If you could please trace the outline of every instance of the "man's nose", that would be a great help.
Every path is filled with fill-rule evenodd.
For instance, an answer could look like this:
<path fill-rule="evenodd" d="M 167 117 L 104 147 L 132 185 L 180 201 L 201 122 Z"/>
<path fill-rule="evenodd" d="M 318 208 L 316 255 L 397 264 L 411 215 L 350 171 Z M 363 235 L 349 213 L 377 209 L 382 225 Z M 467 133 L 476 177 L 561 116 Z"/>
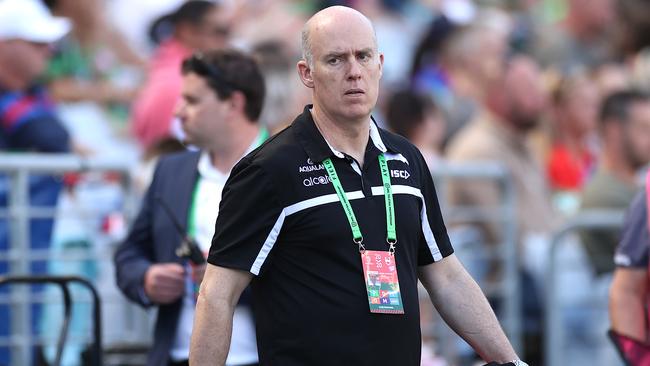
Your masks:
<path fill-rule="evenodd" d="M 179 100 L 176 104 L 174 108 L 174 116 L 178 118 L 182 118 L 184 111 L 185 103 L 181 100 Z"/>
<path fill-rule="evenodd" d="M 349 61 L 348 78 L 351 79 L 358 79 L 361 77 L 362 71 L 362 67 L 358 61 L 359 60 L 353 59 L 350 63 Z"/>

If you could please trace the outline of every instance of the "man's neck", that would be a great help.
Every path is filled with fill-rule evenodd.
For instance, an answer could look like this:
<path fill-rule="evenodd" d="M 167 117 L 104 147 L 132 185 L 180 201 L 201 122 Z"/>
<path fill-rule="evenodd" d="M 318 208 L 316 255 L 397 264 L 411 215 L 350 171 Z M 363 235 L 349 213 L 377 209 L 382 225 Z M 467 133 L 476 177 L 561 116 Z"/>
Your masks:
<path fill-rule="evenodd" d="M 365 150 L 369 138 L 370 116 L 358 121 L 337 121 L 330 117 L 321 109 L 315 105 L 311 112 L 314 121 L 320 132 L 329 144 L 335 149 L 353 157 L 358 163 L 363 167 Z"/>
<path fill-rule="evenodd" d="M 241 129 L 228 140 L 228 146 L 214 146 L 208 149 L 211 162 L 214 168 L 223 173 L 227 173 L 231 171 L 234 166 L 243 156 L 257 138 L 260 132 L 260 128 L 258 124 L 249 123 L 242 126 Z"/>

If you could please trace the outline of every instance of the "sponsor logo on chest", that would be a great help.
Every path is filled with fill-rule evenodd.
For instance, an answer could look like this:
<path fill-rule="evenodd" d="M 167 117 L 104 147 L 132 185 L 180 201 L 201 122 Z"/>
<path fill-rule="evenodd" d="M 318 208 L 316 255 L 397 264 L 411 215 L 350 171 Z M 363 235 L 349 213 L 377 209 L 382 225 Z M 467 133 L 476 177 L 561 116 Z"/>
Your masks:
<path fill-rule="evenodd" d="M 321 176 L 305 178 L 303 181 L 303 185 L 307 187 L 309 187 L 317 185 L 325 185 L 331 183 L 329 176 L 325 175 Z"/>
<path fill-rule="evenodd" d="M 299 166 L 298 171 L 300 173 L 306 173 L 315 171 L 324 170 L 324 165 L 322 164 L 314 164 L 312 160 L 309 157 L 307 160 L 307 165 L 305 165 Z"/>

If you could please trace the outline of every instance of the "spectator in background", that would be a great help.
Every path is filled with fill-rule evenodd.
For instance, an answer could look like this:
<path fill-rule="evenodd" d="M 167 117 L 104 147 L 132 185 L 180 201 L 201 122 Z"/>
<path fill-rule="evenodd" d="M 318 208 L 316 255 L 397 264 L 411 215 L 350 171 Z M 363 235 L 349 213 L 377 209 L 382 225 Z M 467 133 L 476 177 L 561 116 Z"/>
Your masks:
<path fill-rule="evenodd" d="M 383 67 L 382 82 L 383 88 L 397 88 L 404 85 L 405 80 L 408 76 L 414 50 L 417 45 L 421 33 L 420 29 L 429 21 L 431 10 L 426 8 L 424 4 L 416 1 L 397 1 L 367 0 L 351 2 L 355 9 L 363 13 L 373 22 L 377 36 L 384 44 L 389 46 L 382 49 L 385 55 L 385 62 Z"/>
<path fill-rule="evenodd" d="M 447 158 L 454 162 L 493 161 L 503 163 L 513 176 L 516 190 L 518 212 L 528 214 L 520 216 L 520 228 L 523 235 L 530 233 L 547 233 L 553 226 L 553 216 L 548 197 L 548 191 L 542 168 L 536 160 L 527 144 L 527 134 L 537 126 L 546 105 L 546 94 L 542 86 L 540 69 L 533 60 L 525 56 L 515 56 L 506 67 L 505 74 L 501 81 L 493 83 L 487 98 L 485 111 L 462 130 L 451 142 L 447 151 Z M 494 207 L 499 201 L 498 187 L 482 182 L 455 185 L 453 196 L 455 203 Z M 495 229 L 489 229 L 486 233 L 490 243 L 499 239 Z"/>
<path fill-rule="evenodd" d="M 617 2 L 617 13 L 620 19 L 619 45 L 619 50 L 621 54 L 630 67 L 633 78 L 634 86 L 645 91 L 650 91 L 650 2 L 643 0 L 626 0 Z"/>
<path fill-rule="evenodd" d="M 629 88 L 631 84 L 631 78 L 630 71 L 626 68 L 624 64 L 615 62 L 606 62 L 591 69 L 589 74 L 590 78 L 594 83 L 598 90 L 599 94 L 599 104 L 607 96 L 617 91 L 620 91 Z"/>
<path fill-rule="evenodd" d="M 442 141 L 444 137 L 445 129 L 445 121 L 439 113 L 435 105 L 429 96 L 409 90 L 404 90 L 396 92 L 392 95 L 387 104 L 386 116 L 387 120 L 387 126 L 391 131 L 403 136 L 413 143 L 421 152 L 430 169 L 438 164 L 441 158 L 442 152 Z"/>
<path fill-rule="evenodd" d="M 276 0 L 255 0 L 251 1 L 233 1 L 234 9 L 232 17 L 233 30 L 231 38 L 236 44 L 245 48 L 253 48 L 257 45 L 276 41 L 292 55 L 299 55 L 299 41 L 294 35 L 300 31 L 307 15 L 313 13 L 317 5 L 312 1 Z M 294 115 L 298 111 L 293 111 Z"/>
<path fill-rule="evenodd" d="M 612 39 L 613 24 L 616 19 L 614 8 L 615 0 L 566 0 L 566 16 L 557 24 L 553 24 L 538 32 L 539 36 L 534 49 L 537 57 L 544 67 L 552 66 L 564 74 L 570 73 L 583 66 L 593 67 L 612 58 L 615 54 Z"/>
<path fill-rule="evenodd" d="M 481 111 L 488 86 L 500 78 L 503 72 L 503 60 L 508 50 L 508 37 L 510 30 L 510 24 L 506 15 L 495 9 L 489 9 L 481 12 L 472 23 L 462 26 L 450 24 L 443 18 L 437 20 L 432 27 L 432 31 L 441 32 L 443 40 L 434 42 L 426 37 L 417 52 L 417 56 L 427 61 L 415 61 L 415 65 L 421 69 L 414 71 L 414 89 L 429 93 L 443 112 L 448 123 L 446 142 Z M 428 51 L 421 49 L 427 45 L 433 48 Z M 440 57 L 435 55 L 440 46 Z"/>
<path fill-rule="evenodd" d="M 134 135 L 145 150 L 154 146 L 159 140 L 170 137 L 173 118 L 173 110 L 180 97 L 182 77 L 179 71 L 182 61 L 194 51 L 205 51 L 218 49 L 227 45 L 230 28 L 229 11 L 223 6 L 207 0 L 191 0 L 184 3 L 174 12 L 160 17 L 151 25 L 150 34 L 151 40 L 159 45 L 150 63 L 146 81 L 135 100 L 132 111 L 131 122 Z"/>
<path fill-rule="evenodd" d="M 131 301 L 145 307 L 158 306 L 158 315 L 153 344 L 147 365 L 187 365 L 197 289 L 203 275 L 205 264 L 193 264 L 176 253 L 185 235 L 195 239 L 202 253 L 207 253 L 212 237 L 222 191 L 232 168 L 242 157 L 260 145 L 269 134 L 257 123 L 265 96 L 264 80 L 258 67 L 251 57 L 232 50 L 220 50 L 185 59 L 182 65 L 182 100 L 177 106 L 176 113 L 185 132 L 185 142 L 200 147 L 201 151 L 182 152 L 161 158 L 139 214 L 127 238 L 115 253 L 115 263 L 118 286 Z M 232 343 L 226 365 L 252 365 L 257 363 L 257 354 L 254 325 L 248 302 L 243 301 L 236 307 Z M 187 232 L 180 232 L 174 221 L 180 222 Z"/>
<path fill-rule="evenodd" d="M 25 152 L 62 153 L 70 151 L 70 138 L 54 111 L 54 105 L 45 89 L 36 82 L 44 70 L 50 55 L 50 44 L 58 40 L 68 32 L 71 26 L 67 19 L 53 17 L 44 5 L 37 0 L 0 0 L 0 152 Z M 61 186 L 60 180 L 54 177 L 38 175 L 29 177 L 29 207 L 55 207 Z M 53 222 L 50 217 L 30 220 L 29 233 L 31 243 L 25 243 L 30 249 L 45 249 L 49 248 Z M 9 249 L 18 249 L 10 242 L 8 221 L 3 218 L 0 222 L 0 252 L 5 252 Z M 3 305 L 0 309 L 0 336 L 8 336 L 11 324 L 7 307 Z M 9 183 L 6 177 L 0 175 L 0 207 L 6 208 L 8 203 Z M 29 270 L 33 273 L 43 274 L 46 270 L 46 263 L 39 261 L 33 261 Z M 40 307 L 32 307 L 32 333 L 37 331 Z M 7 348 L 0 348 L 0 364 L 10 364 Z M 0 262 L 0 274 L 6 273 L 8 269 L 7 262 Z"/>
<path fill-rule="evenodd" d="M 56 45 L 55 51 L 45 74 L 45 81 L 54 98 L 57 102 L 57 111 L 74 139 L 83 147 L 83 153 L 123 160 L 133 160 L 137 155 L 136 146 L 125 138 L 129 108 L 140 82 L 144 61 L 127 44 L 123 36 L 107 20 L 103 0 L 44 0 L 54 14 L 70 19 L 73 25 L 70 33 Z"/>
<path fill-rule="evenodd" d="M 528 134 L 536 127 L 545 109 L 547 96 L 542 84 L 541 73 L 537 64 L 527 56 L 514 56 L 507 64 L 503 77 L 491 85 L 487 94 L 485 111 L 458 133 L 450 143 L 447 153 L 448 160 L 452 162 L 476 162 L 491 161 L 501 163 L 509 172 L 513 180 L 518 221 L 519 245 L 524 265 L 523 290 L 525 323 L 524 328 L 526 358 L 531 359 L 531 364 L 540 364 L 541 308 L 536 287 L 540 284 L 545 266 L 544 255 L 547 250 L 548 236 L 556 223 L 550 201 L 550 196 L 542 168 L 527 143 Z M 487 209 L 497 209 L 501 196 L 499 182 L 486 180 L 465 180 L 449 185 L 452 203 L 461 206 L 475 206 Z M 493 220 L 491 224 L 480 225 L 483 236 L 489 247 L 493 247 L 504 239 Z M 499 278 L 499 263 L 492 262 L 491 278 Z"/>
<path fill-rule="evenodd" d="M 124 86 L 118 85 L 115 78 L 120 66 L 125 65 L 144 67 L 145 63 L 130 47 L 121 34 L 108 23 L 100 0 L 44 0 L 54 14 L 68 18 L 72 21 L 73 27 L 69 35 L 60 42 L 48 68 L 49 87 L 55 99 L 61 102 L 92 101 L 104 105 L 129 103 L 135 95 L 135 85 Z"/>
<path fill-rule="evenodd" d="M 60 18 L 53 18 L 48 11 L 36 0 L 5 0 L 0 5 L 0 101 L 0 150 L 8 151 L 55 152 L 67 152 L 70 148 L 69 136 L 54 113 L 54 105 L 47 92 L 36 80 L 43 72 L 50 56 L 50 44 L 58 40 L 68 32 L 70 25 L 67 20 Z M 44 21 L 43 26 L 28 22 L 31 22 Z"/>
<path fill-rule="evenodd" d="M 69 34 L 57 43 L 45 73 L 44 81 L 57 103 L 57 112 L 71 135 L 81 148 L 84 155 L 124 162 L 134 162 L 138 155 L 137 147 L 127 136 L 127 123 L 130 104 L 141 81 L 141 73 L 146 63 L 127 44 L 122 35 L 108 19 L 104 0 L 43 0 L 55 15 L 66 17 L 72 22 L 72 28 Z M 99 174 L 95 172 L 66 173 L 66 189 L 61 192 L 50 245 L 50 250 L 54 257 L 67 258 L 76 251 L 83 250 L 99 253 L 103 250 L 111 251 L 96 229 L 102 221 L 111 216 L 122 203 L 124 198 L 122 187 L 113 174 Z M 78 363 L 79 357 L 87 345 L 77 336 L 86 332 L 91 311 L 90 305 L 76 303 L 73 309 L 68 329 L 69 337 L 61 363 L 69 366 Z M 100 262 L 89 258 L 84 261 L 77 262 L 55 259 L 48 261 L 48 273 L 54 275 L 78 275 L 92 281 L 101 289 L 101 295 L 106 296 Z M 56 303 L 43 304 L 43 315 L 40 321 L 44 334 L 53 336 L 62 322 L 62 307 Z M 44 346 L 44 357 L 49 361 L 55 360 L 55 345 Z M 48 286 L 48 295 L 59 290 Z M 112 314 L 109 322 L 116 318 Z"/>
<path fill-rule="evenodd" d="M 602 149 L 595 175 L 585 188 L 582 200 L 582 210 L 601 209 L 621 210 L 628 207 L 639 187 L 638 171 L 650 161 L 650 95 L 632 90 L 627 90 L 614 93 L 606 98 L 601 105 L 599 120 L 599 130 L 602 141 Z M 581 239 L 596 274 L 611 273 L 614 269 L 613 257 L 619 234 L 618 230 L 592 229 L 581 232 Z"/>
<path fill-rule="evenodd" d="M 270 130 L 272 135 L 288 126 L 298 111 L 309 102 L 309 95 L 304 89 L 294 69 L 293 56 L 286 44 L 279 41 L 266 41 L 254 45 L 252 53 L 257 60 L 265 79 L 267 94 L 259 121 L 261 125 Z"/>
<path fill-rule="evenodd" d="M 561 77 L 551 96 L 551 113 L 552 140 L 550 150 L 546 159 L 546 171 L 550 185 L 554 193 L 554 202 L 557 208 L 566 213 L 573 213 L 579 208 L 579 194 L 593 172 L 596 164 L 596 154 L 595 137 L 599 98 L 598 91 L 594 83 L 583 73 L 576 74 Z"/>
<path fill-rule="evenodd" d="M 107 10 L 106 15 L 110 20 L 113 25 L 117 28 L 131 46 L 133 50 L 143 57 L 149 57 L 152 53 L 155 46 L 151 41 L 148 34 L 148 30 L 153 21 L 162 15 L 171 12 L 179 7 L 185 0 L 111 0 L 109 1 L 103 1 Z"/>

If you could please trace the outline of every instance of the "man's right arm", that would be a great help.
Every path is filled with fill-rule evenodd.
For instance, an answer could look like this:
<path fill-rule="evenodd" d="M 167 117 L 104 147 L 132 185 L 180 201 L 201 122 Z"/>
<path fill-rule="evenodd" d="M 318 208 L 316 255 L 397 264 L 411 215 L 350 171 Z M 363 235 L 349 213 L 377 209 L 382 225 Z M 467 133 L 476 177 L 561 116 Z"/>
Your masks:
<path fill-rule="evenodd" d="M 645 321 L 639 321 L 645 319 L 645 306 L 648 287 L 647 269 L 643 268 L 630 268 L 618 267 L 615 272 L 613 281 L 610 290 L 610 297 L 609 306 L 612 329 L 619 333 L 630 337 L 644 343 L 648 340 L 648 335 Z"/>
<path fill-rule="evenodd" d="M 216 266 L 208 263 L 201 285 L 197 301 L 190 348 L 190 365 L 194 366 L 209 365 L 224 365 L 229 351 L 234 310 L 241 294 L 252 279 L 252 274 L 248 272 Z"/>

